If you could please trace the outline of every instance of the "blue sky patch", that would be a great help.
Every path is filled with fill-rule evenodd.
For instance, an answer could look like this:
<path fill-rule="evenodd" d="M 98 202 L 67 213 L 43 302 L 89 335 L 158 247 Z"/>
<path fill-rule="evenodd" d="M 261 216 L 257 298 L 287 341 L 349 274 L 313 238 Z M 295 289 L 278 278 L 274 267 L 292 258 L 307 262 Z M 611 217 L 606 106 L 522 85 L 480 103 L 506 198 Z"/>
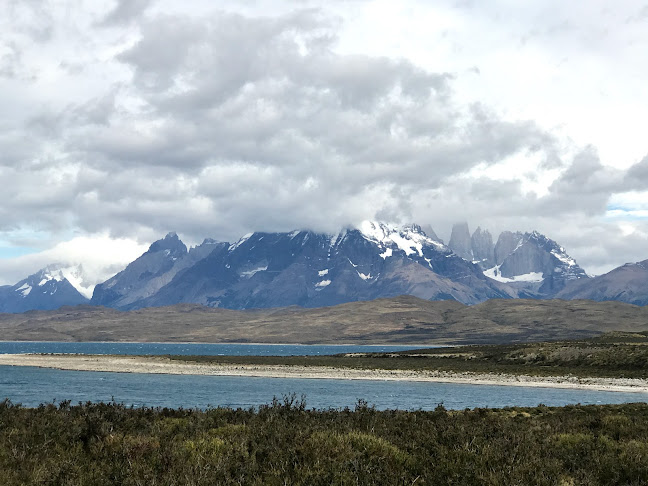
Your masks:
<path fill-rule="evenodd" d="M 0 246 L 0 259 L 6 259 L 13 258 L 37 252 L 35 249 L 26 247 L 20 247 Z"/>

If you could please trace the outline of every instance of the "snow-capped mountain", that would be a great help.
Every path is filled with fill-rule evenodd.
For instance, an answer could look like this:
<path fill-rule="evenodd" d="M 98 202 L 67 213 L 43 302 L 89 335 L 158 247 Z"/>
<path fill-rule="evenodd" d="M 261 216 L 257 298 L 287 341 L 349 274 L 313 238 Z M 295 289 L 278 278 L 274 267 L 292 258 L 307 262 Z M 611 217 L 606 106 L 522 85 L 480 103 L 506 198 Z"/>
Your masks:
<path fill-rule="evenodd" d="M 590 279 L 580 266 L 554 241 L 538 233 L 502 232 L 494 246 L 490 232 L 478 228 L 471 236 L 467 224 L 455 225 L 448 247 L 431 230 L 423 231 L 419 225 L 398 226 L 374 221 L 366 221 L 356 227 L 350 227 L 334 235 L 303 231 L 280 233 L 249 233 L 233 244 L 208 239 L 190 250 L 174 232 L 153 243 L 146 252 L 113 277 L 93 288 L 85 283 L 83 269 L 79 267 L 51 266 L 11 286 L 0 287 L 0 312 L 18 312 L 84 303 L 93 290 L 91 304 L 123 309 L 190 303 L 235 309 L 293 306 L 316 307 L 407 294 L 430 300 L 456 300 L 469 305 L 493 298 L 536 298 L 569 297 L 562 289 L 585 289 L 572 284 Z"/>
<path fill-rule="evenodd" d="M 507 286 L 485 277 L 479 267 L 464 260 L 435 238 L 427 236 L 417 225 L 399 227 L 383 223 L 367 221 L 355 228 L 349 228 L 335 235 L 301 231 L 286 233 L 250 233 L 233 244 L 209 241 L 187 252 L 174 233 L 152 245 L 150 250 L 128 266 L 125 270 L 95 289 L 92 303 L 127 309 L 187 302 L 237 309 L 298 305 L 308 307 L 326 306 L 352 301 L 408 294 L 432 300 L 452 299 L 467 303 L 475 303 L 491 298 L 513 297 L 517 294 Z"/>
<path fill-rule="evenodd" d="M 78 267 L 66 267 L 58 265 L 51 265 L 31 275 L 12 286 L 6 286 L 0 287 L 0 312 L 11 313 L 17 313 L 29 310 L 46 310 L 55 309 L 64 305 L 75 305 L 88 303 L 88 298 L 83 294 L 88 292 L 88 288 L 83 286 L 82 269 Z"/>
<path fill-rule="evenodd" d="M 495 246 L 489 231 L 478 228 L 471 236 L 467 223 L 460 223 L 453 226 L 449 246 L 457 255 L 480 266 L 487 277 L 517 289 L 523 297 L 550 298 L 564 288 L 567 283 L 576 280 L 589 278 L 584 270 L 566 253 L 565 249 L 552 240 L 536 231 L 526 233 L 505 231 L 500 234 Z"/>
<path fill-rule="evenodd" d="M 566 253 L 565 249 L 552 240 L 535 231 L 530 233 L 518 233 L 505 232 L 501 234 L 495 247 L 494 254 L 496 265 L 484 271 L 485 275 L 500 282 L 505 283 L 537 293 L 541 297 L 551 297 L 564 288 L 567 283 L 576 280 L 589 278 L 583 269 Z"/>
<path fill-rule="evenodd" d="M 69 266 L 56 264 L 58 265 L 51 265 L 47 267 L 48 272 L 48 276 L 58 281 L 65 279 L 81 294 L 89 300 L 92 296 L 94 289 L 94 285 L 86 282 L 86 276 L 82 265 L 75 265 Z"/>

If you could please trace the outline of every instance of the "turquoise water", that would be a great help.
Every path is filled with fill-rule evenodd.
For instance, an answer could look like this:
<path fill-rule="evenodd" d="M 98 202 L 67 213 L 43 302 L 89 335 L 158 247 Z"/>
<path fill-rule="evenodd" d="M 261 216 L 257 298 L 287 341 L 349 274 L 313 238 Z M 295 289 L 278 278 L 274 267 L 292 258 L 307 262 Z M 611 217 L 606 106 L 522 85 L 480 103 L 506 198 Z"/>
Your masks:
<path fill-rule="evenodd" d="M 459 409 L 479 407 L 534 406 L 541 404 L 553 406 L 579 403 L 586 404 L 648 401 L 648 394 L 604 392 L 560 389 L 501 386 L 354 380 L 295 379 L 174 375 L 132 374 L 66 371 L 25 367 L 0 366 L 0 399 L 9 398 L 12 402 L 32 406 L 55 401 L 70 400 L 74 403 L 89 401 L 117 402 L 135 406 L 202 408 L 221 406 L 249 408 L 269 403 L 274 395 L 279 398 L 292 393 L 305 396 L 308 408 L 353 408 L 360 398 L 379 409 L 430 410 L 441 404 L 450 409 Z"/>
<path fill-rule="evenodd" d="M 0 354 L 35 353 L 69 353 L 92 354 L 147 355 L 255 355 L 259 356 L 322 355 L 356 352 L 389 352 L 410 349 L 414 346 L 390 345 L 303 345 L 279 344 L 275 345 L 263 344 L 215 344 L 193 343 L 130 343 L 86 342 L 82 343 L 70 342 L 18 342 L 0 341 Z M 431 346 L 419 346 L 422 348 Z"/>
<path fill-rule="evenodd" d="M 353 408 L 360 398 L 379 409 L 430 410 L 440 404 L 449 409 L 489 407 L 583 404 L 648 402 L 648 394 L 524 387 L 358 380 L 300 379 L 165 375 L 66 371 L 25 367 L 0 366 L 0 400 L 6 398 L 26 406 L 70 400 L 74 403 L 90 401 L 116 402 L 135 406 L 201 408 L 221 406 L 249 408 L 269 403 L 273 398 L 291 394 L 305 395 L 308 408 Z M 284 345 L 246 345 L 123 343 L 0 343 L 0 353 L 37 352 L 78 352 L 100 354 L 228 354 L 251 355 L 328 354 L 343 352 L 386 351 L 408 348 L 389 346 L 306 346 Z"/>

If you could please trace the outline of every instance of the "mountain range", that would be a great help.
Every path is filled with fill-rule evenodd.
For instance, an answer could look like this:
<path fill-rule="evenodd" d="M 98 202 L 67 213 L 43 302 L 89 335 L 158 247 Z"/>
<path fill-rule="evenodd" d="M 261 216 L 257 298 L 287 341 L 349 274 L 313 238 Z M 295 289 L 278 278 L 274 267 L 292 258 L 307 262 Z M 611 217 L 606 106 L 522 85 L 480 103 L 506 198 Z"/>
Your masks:
<path fill-rule="evenodd" d="M 495 242 L 489 231 L 479 228 L 471 234 L 466 223 L 455 225 L 447 246 L 430 228 L 425 231 L 418 225 L 396 226 L 368 220 L 360 225 L 332 235 L 303 230 L 286 233 L 250 233 L 235 243 L 221 242 L 209 239 L 189 250 L 174 232 L 153 243 L 146 252 L 113 277 L 95 287 L 91 297 L 81 284 L 82 268 L 51 266 L 11 286 L 0 287 L 0 311 L 14 313 L 38 309 L 43 310 L 85 303 L 125 310 L 189 303 L 232 309 L 247 309 L 297 306 L 311 308 L 408 294 L 427 300 L 454 300 L 464 304 L 475 304 L 491 299 L 513 299 L 518 298 L 616 300 L 641 305 L 648 305 L 648 261 L 624 266 L 592 279 L 558 243 L 537 232 L 524 233 L 504 231 Z"/>

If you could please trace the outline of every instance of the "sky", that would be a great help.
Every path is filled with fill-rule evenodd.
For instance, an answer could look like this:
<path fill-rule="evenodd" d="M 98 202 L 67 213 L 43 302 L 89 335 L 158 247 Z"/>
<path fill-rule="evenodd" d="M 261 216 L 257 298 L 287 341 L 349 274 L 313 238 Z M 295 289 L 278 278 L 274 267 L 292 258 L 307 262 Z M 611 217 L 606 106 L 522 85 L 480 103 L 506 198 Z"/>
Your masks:
<path fill-rule="evenodd" d="M 566 2 L 562 0 L 312 1 L 117 0 L 4 0 L 0 26 L 0 284 L 12 284 L 49 263 L 82 264 L 89 284 L 103 281 L 141 254 L 151 242 L 174 230 L 191 246 L 207 237 L 234 242 L 247 232 L 307 229 L 332 233 L 367 219 L 429 225 L 447 242 L 453 222 L 489 229 L 496 239 L 500 231 L 540 231 L 561 244 L 589 274 L 601 274 L 623 263 L 648 259 L 648 0 Z"/>

